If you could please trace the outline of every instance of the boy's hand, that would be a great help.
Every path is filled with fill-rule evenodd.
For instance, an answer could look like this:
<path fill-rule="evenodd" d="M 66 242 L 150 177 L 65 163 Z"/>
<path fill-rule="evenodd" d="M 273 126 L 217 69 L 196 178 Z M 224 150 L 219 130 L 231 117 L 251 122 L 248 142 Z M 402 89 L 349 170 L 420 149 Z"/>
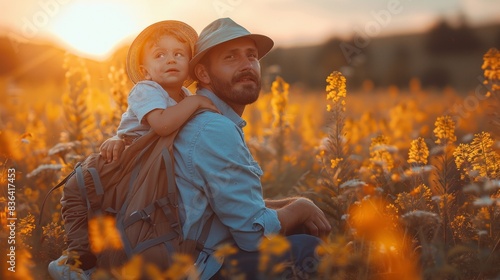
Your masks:
<path fill-rule="evenodd" d="M 220 113 L 218 109 L 213 103 L 210 99 L 204 96 L 198 95 L 193 95 L 188 98 L 194 98 L 197 100 L 198 104 L 198 109 L 207 109 Z"/>
<path fill-rule="evenodd" d="M 106 162 L 116 161 L 120 158 L 121 154 L 125 148 L 125 143 L 122 139 L 116 138 L 108 138 L 100 147 L 100 155 L 104 158 Z"/>

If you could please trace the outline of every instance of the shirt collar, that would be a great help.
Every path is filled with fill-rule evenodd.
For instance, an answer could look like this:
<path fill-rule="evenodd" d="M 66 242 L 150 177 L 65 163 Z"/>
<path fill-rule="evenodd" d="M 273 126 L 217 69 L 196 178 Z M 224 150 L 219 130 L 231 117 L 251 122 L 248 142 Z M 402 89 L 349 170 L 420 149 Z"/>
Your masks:
<path fill-rule="evenodd" d="M 228 118 L 239 127 L 242 128 L 246 126 L 246 121 L 241 118 L 231 107 L 212 92 L 206 88 L 202 88 L 197 90 L 197 94 L 204 96 L 210 99 L 223 115 Z"/>
<path fill-rule="evenodd" d="M 189 89 L 183 86 L 181 89 L 182 89 L 182 90 L 185 95 L 185 96 L 189 96 L 192 95 L 192 94 Z"/>

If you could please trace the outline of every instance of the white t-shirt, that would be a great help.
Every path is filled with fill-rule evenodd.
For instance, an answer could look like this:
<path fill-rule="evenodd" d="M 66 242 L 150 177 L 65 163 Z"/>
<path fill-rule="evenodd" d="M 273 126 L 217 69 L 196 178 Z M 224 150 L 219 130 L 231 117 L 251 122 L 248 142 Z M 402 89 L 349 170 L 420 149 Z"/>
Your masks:
<path fill-rule="evenodd" d="M 176 105 L 177 103 L 158 83 L 146 80 L 137 83 L 132 89 L 128 97 L 128 107 L 125 113 L 123 113 L 120 124 L 117 130 L 117 136 L 121 138 L 128 136 L 134 137 L 141 136 L 147 133 L 151 128 L 144 117 L 150 112 L 155 109 L 164 109 L 168 107 Z M 190 91 L 186 88 L 182 86 L 182 90 L 186 96 L 192 95 Z"/>

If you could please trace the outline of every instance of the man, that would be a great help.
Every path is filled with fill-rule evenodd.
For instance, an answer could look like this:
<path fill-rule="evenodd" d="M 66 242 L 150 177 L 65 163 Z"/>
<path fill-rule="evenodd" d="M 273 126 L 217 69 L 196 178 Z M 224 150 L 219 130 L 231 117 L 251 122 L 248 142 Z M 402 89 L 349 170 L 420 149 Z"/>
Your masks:
<path fill-rule="evenodd" d="M 208 97 L 214 103 L 221 113 L 206 112 L 199 114 L 189 121 L 179 133 L 174 144 L 176 180 L 180 196 L 179 210 L 184 238 L 198 240 L 202 234 L 203 227 L 212 222 L 205 244 L 205 248 L 198 257 L 196 264 L 201 279 L 222 278 L 221 268 L 227 268 L 231 265 L 235 265 L 237 271 L 245 274 L 247 279 L 258 276 L 259 244 L 261 239 L 280 233 L 286 235 L 291 246 L 290 252 L 277 261 L 291 263 L 295 268 L 284 273 L 300 277 L 308 273 L 314 273 L 318 263 L 313 251 L 320 241 L 316 236 L 326 235 L 332 229 L 323 212 L 307 198 L 291 198 L 278 201 L 263 200 L 260 178 L 262 171 L 257 163 L 253 159 L 245 143 L 242 129 L 246 123 L 241 117 L 246 106 L 258 100 L 261 84 L 261 74 L 259 60 L 273 48 L 273 41 L 265 36 L 251 33 L 227 17 L 213 22 L 202 31 L 196 44 L 195 55 L 189 64 L 193 78 L 198 81 L 197 94 Z M 240 251 L 224 260 L 217 260 L 213 254 L 217 247 L 226 243 L 234 244 Z M 288 235 L 304 228 L 308 234 Z"/>
<path fill-rule="evenodd" d="M 262 171 L 246 146 L 242 129 L 246 123 L 241 117 L 246 106 L 257 100 L 261 89 L 261 74 L 259 60 L 270 51 L 274 44 L 272 40 L 266 36 L 251 33 L 227 17 L 213 22 L 202 31 L 196 44 L 195 55 L 190 63 L 190 73 L 198 83 L 197 94 L 208 97 L 222 113 L 204 112 L 191 119 L 178 134 L 174 144 L 176 181 L 180 196 L 179 211 L 184 239 L 204 240 L 204 248 L 195 263 L 201 279 L 223 279 L 222 269 L 230 269 L 245 274 L 245 279 L 266 277 L 258 274 L 259 251 L 258 246 L 262 239 L 280 233 L 287 236 L 290 247 L 289 253 L 273 261 L 289 263 L 295 268 L 285 271 L 285 276 L 300 277 L 315 273 L 318 261 L 313 252 L 320 241 L 316 236 L 325 235 L 332 229 L 323 212 L 307 198 L 290 198 L 277 201 L 263 199 L 260 178 Z M 216 259 L 213 254 L 218 247 L 227 243 L 235 245 L 240 251 L 224 260 Z M 111 142 L 104 154 L 117 160 L 124 148 L 122 140 Z M 291 234 L 304 231 L 310 234 Z"/>

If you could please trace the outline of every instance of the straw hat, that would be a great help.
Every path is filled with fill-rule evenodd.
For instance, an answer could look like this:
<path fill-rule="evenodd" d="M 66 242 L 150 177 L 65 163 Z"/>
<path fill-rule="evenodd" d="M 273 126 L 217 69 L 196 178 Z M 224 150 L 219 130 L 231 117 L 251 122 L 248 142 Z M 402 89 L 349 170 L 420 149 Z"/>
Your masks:
<path fill-rule="evenodd" d="M 190 26 L 183 22 L 172 20 L 163 21 L 157 22 L 145 28 L 133 41 L 128 51 L 126 62 L 126 67 L 128 76 L 134 84 L 144 79 L 141 70 L 140 72 L 141 58 L 141 51 L 148 39 L 159 30 L 164 29 L 170 29 L 174 33 L 185 39 L 188 44 L 191 51 L 191 57 L 194 53 L 194 46 L 198 37 L 196 31 Z M 183 84 L 186 86 L 191 84 L 192 80 Z"/>
<path fill-rule="evenodd" d="M 194 68 L 209 50 L 218 45 L 231 40 L 244 37 L 252 39 L 255 43 L 258 50 L 258 59 L 260 59 L 268 53 L 272 48 L 274 44 L 273 40 L 266 36 L 258 34 L 251 34 L 248 30 L 236 23 L 231 18 L 222 18 L 216 20 L 203 29 L 196 43 L 195 50 L 195 55 L 190 62 L 191 74 Z"/>

